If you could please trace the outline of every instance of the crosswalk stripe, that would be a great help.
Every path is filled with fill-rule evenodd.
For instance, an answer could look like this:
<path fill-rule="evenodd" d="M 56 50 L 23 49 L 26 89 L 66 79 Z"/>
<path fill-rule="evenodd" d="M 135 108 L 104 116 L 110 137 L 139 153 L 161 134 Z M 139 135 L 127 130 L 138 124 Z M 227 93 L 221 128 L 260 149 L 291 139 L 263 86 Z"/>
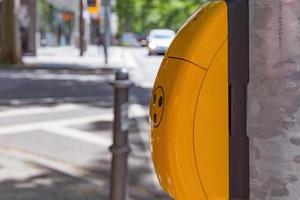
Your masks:
<path fill-rule="evenodd" d="M 112 143 L 112 139 L 109 138 L 104 136 L 92 134 L 88 132 L 79 130 L 77 129 L 67 127 L 63 127 L 52 125 L 53 126 L 48 126 L 41 129 L 43 129 L 48 133 L 56 134 L 57 135 L 66 137 L 78 140 L 89 143 L 105 147 L 106 148 L 108 148 Z"/>
<path fill-rule="evenodd" d="M 113 117 L 112 114 L 105 114 L 103 115 L 96 115 L 84 117 L 71 118 L 67 119 L 57 120 L 53 120 L 45 122 L 38 122 L 26 124 L 5 126 L 1 127 L 0 132 L 0 136 L 2 135 L 15 134 L 19 133 L 32 131 L 42 129 L 46 130 L 47 127 L 54 126 L 64 126 L 77 125 L 91 123 L 97 121 L 112 121 Z"/>
<path fill-rule="evenodd" d="M 137 68 L 138 66 L 138 64 L 135 59 L 132 53 L 127 50 L 128 51 L 124 50 L 124 58 L 125 66 L 129 68 Z"/>
<path fill-rule="evenodd" d="M 75 110 L 82 108 L 83 107 L 75 104 L 67 104 L 65 105 L 61 105 L 53 107 L 32 107 L 22 108 L 12 109 L 1 112 L 0 113 L 0 118 L 10 117 L 26 115 L 44 114 L 49 113 L 57 112 L 61 112 Z"/>
<path fill-rule="evenodd" d="M 46 166 L 48 168 L 55 170 L 71 177 L 76 178 L 80 180 L 82 180 L 99 188 L 104 186 L 105 182 L 102 180 L 97 179 L 93 177 L 87 177 L 83 175 L 89 174 L 89 172 L 83 168 L 67 163 L 67 162 L 48 157 L 44 155 L 35 154 L 31 152 L 19 151 L 21 150 L 5 148 L 0 147 L 0 154 L 2 154 L 24 160 L 31 161 L 32 163 L 36 163 L 42 166 Z"/>

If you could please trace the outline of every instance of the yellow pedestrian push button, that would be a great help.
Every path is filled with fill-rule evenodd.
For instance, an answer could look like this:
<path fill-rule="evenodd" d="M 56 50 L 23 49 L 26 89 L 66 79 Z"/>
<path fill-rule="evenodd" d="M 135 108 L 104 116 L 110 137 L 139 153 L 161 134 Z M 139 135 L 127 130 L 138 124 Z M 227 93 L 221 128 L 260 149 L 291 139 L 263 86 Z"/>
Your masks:
<path fill-rule="evenodd" d="M 179 31 L 177 35 L 166 54 L 159 70 L 152 93 L 150 109 L 151 145 L 152 156 L 156 172 L 161 185 L 170 196 L 177 200 L 207 200 L 211 199 L 226 200 L 231 198 L 230 181 L 230 138 L 231 114 L 229 60 L 229 48 L 228 39 L 229 31 L 228 2 L 218 0 L 209 2 L 200 7 Z"/>

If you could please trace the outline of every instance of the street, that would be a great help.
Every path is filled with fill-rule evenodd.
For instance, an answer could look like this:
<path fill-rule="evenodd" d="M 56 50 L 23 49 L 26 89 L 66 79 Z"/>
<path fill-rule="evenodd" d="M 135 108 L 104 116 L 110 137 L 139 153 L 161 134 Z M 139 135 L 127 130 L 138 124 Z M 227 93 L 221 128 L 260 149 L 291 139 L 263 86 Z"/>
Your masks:
<path fill-rule="evenodd" d="M 57 58 L 53 63 L 54 69 L 26 69 L 18 70 L 2 69 L 0 73 L 0 112 L 0 184 L 1 200 L 7 200 L 64 199 L 107 199 L 109 190 L 110 163 L 111 155 L 107 148 L 112 144 L 113 96 L 113 87 L 107 82 L 114 79 L 114 69 L 99 70 L 95 62 L 101 62 L 101 56 L 93 57 L 82 58 L 83 62 L 72 61 L 82 65 L 80 71 L 70 68 L 61 70 L 58 66 L 66 66 L 66 63 L 59 63 L 59 58 L 50 54 L 48 58 Z M 148 56 L 146 49 L 140 48 L 124 48 L 118 47 L 113 49 L 114 61 L 113 65 L 117 67 L 121 66 L 129 69 L 131 79 L 135 82 L 136 86 L 131 91 L 129 112 L 130 118 L 130 144 L 132 149 L 129 162 L 129 196 L 133 199 L 139 200 L 156 199 L 168 199 L 159 187 L 153 171 L 149 147 L 149 132 L 147 124 L 148 108 L 152 84 L 163 56 Z M 42 63 L 43 58 L 48 64 L 47 56 L 40 55 L 34 60 L 26 59 L 31 64 Z M 82 69 L 84 59 L 88 59 L 90 65 L 86 69 Z M 72 66 L 71 57 L 68 66 Z M 50 194 L 43 196 L 44 192 Z"/>
<path fill-rule="evenodd" d="M 0 200 L 191 200 L 214 199 L 269 200 L 300 200 L 300 15 L 300 0 L 263 1 L 259 0 L 178 0 L 174 1 L 152 0 L 0 0 Z"/>

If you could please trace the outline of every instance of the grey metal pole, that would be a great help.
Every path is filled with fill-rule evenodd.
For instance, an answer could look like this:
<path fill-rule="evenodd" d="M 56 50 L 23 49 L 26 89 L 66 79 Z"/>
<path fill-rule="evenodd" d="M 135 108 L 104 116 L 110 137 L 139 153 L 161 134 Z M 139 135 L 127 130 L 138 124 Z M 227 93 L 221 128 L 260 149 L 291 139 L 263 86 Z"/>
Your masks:
<path fill-rule="evenodd" d="M 130 147 L 128 141 L 128 134 L 129 124 L 128 111 L 129 89 L 133 86 L 133 82 L 129 80 L 129 75 L 127 69 L 123 68 L 116 71 L 116 80 L 110 83 L 114 86 L 114 97 L 115 95 L 114 104 L 114 114 L 113 137 L 113 145 L 109 148 L 113 155 L 111 169 L 111 174 L 110 195 L 109 200 L 125 200 L 127 195 L 127 181 L 128 159 L 128 155 L 130 151 Z"/>
<path fill-rule="evenodd" d="M 111 25 L 110 21 L 111 13 L 111 0 L 105 0 L 105 25 L 104 42 L 104 48 L 105 64 L 108 64 L 108 60 L 109 54 L 108 50 L 110 46 L 111 40 Z"/>
<path fill-rule="evenodd" d="M 83 56 L 84 52 L 84 26 L 83 9 L 84 5 L 83 4 L 83 0 L 79 0 L 79 10 L 80 8 L 79 13 L 79 44 L 80 52 L 80 56 Z"/>
<path fill-rule="evenodd" d="M 240 199 L 246 200 L 250 198 L 249 163 L 249 139 L 247 133 L 247 86 L 249 82 L 249 0 L 227 0 L 228 8 L 228 15 L 229 25 L 228 29 L 229 33 L 229 76 L 229 109 L 230 145 L 230 200 L 236 200 Z"/>

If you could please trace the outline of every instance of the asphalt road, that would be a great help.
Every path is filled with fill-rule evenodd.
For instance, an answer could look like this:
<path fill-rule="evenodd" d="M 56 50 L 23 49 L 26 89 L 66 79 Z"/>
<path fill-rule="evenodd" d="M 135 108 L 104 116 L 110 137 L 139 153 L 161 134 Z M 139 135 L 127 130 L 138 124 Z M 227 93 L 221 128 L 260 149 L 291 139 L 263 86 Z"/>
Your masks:
<path fill-rule="evenodd" d="M 135 66 L 132 70 L 131 69 L 132 77 L 138 84 L 147 88 L 152 88 L 157 73 L 161 62 L 162 62 L 163 56 L 161 55 L 155 55 L 149 56 L 148 53 L 147 49 L 143 48 L 142 49 L 138 48 L 132 48 L 134 49 L 129 49 L 130 53 L 132 54 L 134 58 L 136 63 L 136 68 Z"/>
<path fill-rule="evenodd" d="M 110 73 L 106 70 L 104 74 L 99 73 L 95 74 L 95 72 L 90 70 L 75 71 L 69 70 L 18 70 L 20 71 L 5 69 L 0 70 L 0 104 L 33 104 L 37 101 L 46 103 L 57 102 L 81 102 L 102 101 L 111 102 L 112 98 L 112 89 L 108 82 L 110 80 L 114 80 L 113 67 Z M 161 62 L 163 57 L 161 56 L 148 56 L 147 50 L 144 48 L 118 48 L 114 54 L 123 56 L 116 56 L 116 60 L 120 60 L 118 65 L 129 69 L 131 79 L 135 82 L 136 86 L 133 90 L 134 95 L 143 93 L 140 97 L 145 97 L 145 93 L 149 94 Z M 141 99 L 140 99 L 140 101 L 146 101 Z M 147 102 L 142 103 L 147 104 Z"/>
<path fill-rule="evenodd" d="M 111 155 L 107 148 L 112 144 L 113 94 L 112 87 L 107 83 L 115 77 L 110 73 L 96 74 L 85 72 L 75 72 L 71 70 L 54 71 L 50 70 L 25 70 L 21 71 L 9 70 L 1 70 L 0 76 L 0 186 L 1 200 L 35 200 L 43 198 L 47 200 L 66 199 L 108 199 L 110 164 Z M 151 91 L 151 87 L 155 78 L 162 56 L 148 56 L 146 49 L 139 48 L 133 49 L 128 48 L 120 50 L 127 56 L 131 78 L 137 85 L 131 90 L 130 123 L 130 140 L 132 151 L 130 157 L 129 178 L 129 189 L 130 197 L 137 200 L 168 199 L 161 190 L 154 175 L 149 152 L 149 134 L 147 126 L 148 105 Z"/>

